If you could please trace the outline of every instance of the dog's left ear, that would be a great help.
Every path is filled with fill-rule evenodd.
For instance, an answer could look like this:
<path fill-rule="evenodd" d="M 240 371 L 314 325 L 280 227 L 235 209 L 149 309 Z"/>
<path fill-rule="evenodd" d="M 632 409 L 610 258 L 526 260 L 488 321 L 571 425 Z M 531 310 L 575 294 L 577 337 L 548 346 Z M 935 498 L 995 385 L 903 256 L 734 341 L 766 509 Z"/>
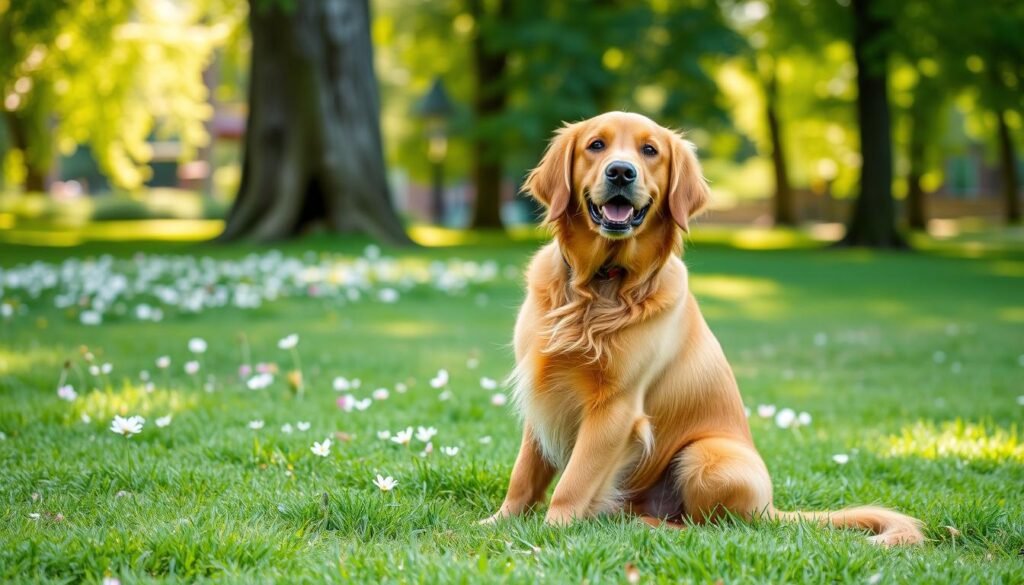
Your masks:
<path fill-rule="evenodd" d="M 564 214 L 569 204 L 572 194 L 572 168 L 574 160 L 574 151 L 577 129 L 575 124 L 568 124 L 559 130 L 550 143 L 540 163 L 529 174 L 521 190 L 529 193 L 548 209 L 547 222 L 555 220 Z"/>
<path fill-rule="evenodd" d="M 688 220 L 702 209 L 708 203 L 710 191 L 695 153 L 696 149 L 695 145 L 678 134 L 672 133 L 671 163 L 669 183 L 670 187 L 667 196 L 670 211 L 674 221 L 684 232 L 688 232 Z"/>

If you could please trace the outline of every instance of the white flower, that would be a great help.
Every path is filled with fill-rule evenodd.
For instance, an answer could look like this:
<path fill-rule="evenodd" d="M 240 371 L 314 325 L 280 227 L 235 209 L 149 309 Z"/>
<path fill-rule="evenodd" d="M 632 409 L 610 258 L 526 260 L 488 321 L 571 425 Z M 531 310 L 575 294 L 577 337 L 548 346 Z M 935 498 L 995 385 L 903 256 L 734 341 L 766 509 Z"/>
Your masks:
<path fill-rule="evenodd" d="M 354 409 L 356 400 L 354 396 L 350 394 L 346 394 L 338 398 L 336 402 L 337 406 L 345 412 L 350 412 Z"/>
<path fill-rule="evenodd" d="M 495 406 L 503 406 L 507 404 L 507 396 L 502 393 L 497 393 L 491 396 L 491 404 Z"/>
<path fill-rule="evenodd" d="M 1021 395 L 1017 397 L 1017 404 L 1023 406 L 1024 406 L 1024 395 Z"/>
<path fill-rule="evenodd" d="M 4 318 L 9 318 L 13 316 L 14 312 L 13 306 L 7 303 L 2 303 L 4 304 L 0 304 L 0 315 Z"/>
<path fill-rule="evenodd" d="M 71 385 L 64 385 L 57 389 L 57 394 L 60 399 L 70 402 L 75 400 L 77 397 L 77 393 Z"/>
<path fill-rule="evenodd" d="M 390 394 L 388 390 L 384 388 L 379 388 L 373 391 L 372 396 L 373 400 L 381 401 L 389 398 Z"/>
<path fill-rule="evenodd" d="M 256 419 L 249 422 L 248 424 L 248 428 L 254 430 L 261 430 L 264 426 L 264 421 L 260 419 Z"/>
<path fill-rule="evenodd" d="M 492 437 L 490 436 L 483 436 L 479 438 L 478 442 L 481 444 L 491 444 L 492 442 Z"/>
<path fill-rule="evenodd" d="M 334 378 L 333 383 L 333 387 L 335 391 L 346 391 L 351 389 L 351 384 L 348 379 L 340 376 Z"/>
<path fill-rule="evenodd" d="M 387 440 L 391 438 L 391 434 L 389 430 L 381 430 L 383 431 L 378 431 L 376 434 L 379 440 Z"/>
<path fill-rule="evenodd" d="M 94 326 L 98 325 L 102 323 L 102 314 L 93 310 L 85 310 L 80 315 L 80 321 L 83 325 Z"/>
<path fill-rule="evenodd" d="M 94 364 L 90 365 L 88 369 L 89 373 L 93 376 L 99 376 L 101 371 L 99 366 Z"/>
<path fill-rule="evenodd" d="M 407 384 L 401 383 L 403 382 L 399 382 L 395 384 L 394 388 L 396 392 L 401 393 L 406 393 L 408 389 L 406 385 Z"/>
<path fill-rule="evenodd" d="M 374 244 L 368 244 L 364 250 L 364 255 L 367 259 L 374 260 L 378 259 L 380 257 L 381 253 L 380 247 Z"/>
<path fill-rule="evenodd" d="M 258 390 L 267 388 L 273 383 L 274 377 L 269 373 L 263 372 L 265 373 L 260 373 L 253 376 L 246 382 L 247 386 L 250 390 Z"/>
<path fill-rule="evenodd" d="M 172 421 L 172 415 L 168 414 L 168 415 L 161 417 L 157 418 L 155 421 L 156 426 L 160 428 L 166 427 L 170 425 Z"/>
<path fill-rule="evenodd" d="M 392 288 L 382 288 L 378 293 L 378 300 L 383 303 L 390 304 L 397 302 L 399 299 L 399 295 L 398 291 Z"/>
<path fill-rule="evenodd" d="M 187 362 L 184 366 L 184 372 L 190 375 L 194 375 L 198 373 L 200 369 L 200 365 L 198 361 L 193 360 Z"/>
<path fill-rule="evenodd" d="M 82 413 L 80 419 L 82 423 L 87 424 L 91 423 L 93 421 L 88 413 Z"/>
<path fill-rule="evenodd" d="M 433 388 L 438 389 L 443 387 L 448 384 L 449 379 L 449 375 L 446 369 L 442 369 L 438 371 L 435 377 L 430 380 L 430 384 Z"/>
<path fill-rule="evenodd" d="M 806 426 L 811 424 L 812 418 L 810 414 L 802 410 L 797 417 L 797 421 L 800 426 Z"/>
<path fill-rule="evenodd" d="M 353 403 L 353 407 L 358 411 L 364 411 L 368 409 L 371 405 L 373 401 L 371 398 L 366 398 L 359 400 L 355 400 Z"/>
<path fill-rule="evenodd" d="M 416 439 L 422 442 L 426 443 L 430 441 L 437 433 L 437 429 L 433 427 L 428 427 L 418 426 L 416 434 Z"/>
<path fill-rule="evenodd" d="M 441 452 L 445 455 L 451 457 L 457 455 L 459 451 L 459 447 L 455 446 L 441 446 Z"/>
<path fill-rule="evenodd" d="M 376 479 L 372 482 L 382 491 L 391 491 L 396 487 L 398 483 L 395 479 L 390 476 L 386 477 L 386 478 L 379 474 L 377 474 Z"/>
<path fill-rule="evenodd" d="M 147 370 L 141 370 L 139 374 L 139 377 L 141 381 L 146 382 L 150 381 L 151 377 L 149 371 Z"/>
<path fill-rule="evenodd" d="M 479 365 L 479 359 L 478 359 L 474 357 L 470 357 L 472 358 L 468 358 L 466 364 L 468 369 L 476 369 Z"/>
<path fill-rule="evenodd" d="M 432 442 L 427 442 L 424 448 L 423 452 L 419 453 L 421 457 L 426 457 L 432 453 L 433 451 L 433 446 Z"/>
<path fill-rule="evenodd" d="M 408 446 L 411 440 L 413 433 L 413 427 L 407 427 L 406 429 L 396 432 L 394 436 L 391 437 L 391 441 L 404 446 Z"/>
<path fill-rule="evenodd" d="M 159 369 L 165 369 L 169 367 L 171 363 L 171 360 L 169 356 L 161 356 L 156 359 L 156 364 Z"/>
<path fill-rule="evenodd" d="M 839 454 L 834 454 L 831 459 L 837 464 L 841 465 L 845 465 L 849 460 L 849 455 L 841 453 Z"/>
<path fill-rule="evenodd" d="M 311 427 L 311 422 L 301 421 L 296 423 L 296 427 L 299 431 L 303 432 L 308 431 Z"/>
<path fill-rule="evenodd" d="M 311 451 L 316 455 L 322 457 L 326 457 L 330 454 L 330 450 L 332 443 L 331 438 L 325 438 L 323 442 L 314 442 L 313 446 L 311 447 Z"/>
<path fill-rule="evenodd" d="M 350 380 L 351 387 L 353 390 L 358 389 L 361 387 L 361 380 L 358 378 L 354 378 Z"/>
<path fill-rule="evenodd" d="M 791 427 L 796 419 L 797 415 L 791 408 L 784 408 L 777 413 L 775 417 L 775 424 L 779 427 L 785 429 Z"/>
<path fill-rule="evenodd" d="M 38 519 L 40 518 L 40 514 L 38 513 L 29 513 L 29 518 L 34 519 Z"/>
<path fill-rule="evenodd" d="M 201 354 L 206 352 L 207 348 L 207 343 L 204 339 L 196 337 L 189 340 L 188 343 L 188 347 L 189 351 L 195 354 Z"/>
<path fill-rule="evenodd" d="M 299 342 L 299 338 L 297 334 L 291 334 L 278 341 L 278 345 L 279 349 L 285 350 L 289 350 L 295 348 Z"/>
<path fill-rule="evenodd" d="M 128 437 L 141 432 L 145 419 L 140 416 L 133 416 L 126 418 L 115 415 L 110 428 L 112 432 Z"/>
<path fill-rule="evenodd" d="M 293 432 L 293 428 L 291 424 L 289 423 L 285 423 L 281 428 L 281 432 L 286 434 L 290 434 Z"/>
<path fill-rule="evenodd" d="M 121 581 L 116 577 L 109 576 L 105 576 L 102 581 L 102 585 L 121 585 Z"/>
<path fill-rule="evenodd" d="M 757 413 L 759 417 L 764 418 L 769 418 L 775 415 L 776 411 L 776 406 L 772 404 L 763 404 L 757 406 Z"/>
<path fill-rule="evenodd" d="M 482 389 L 489 390 L 493 390 L 497 387 L 497 383 L 494 379 L 487 377 L 482 377 L 480 380 L 480 385 Z"/>
<path fill-rule="evenodd" d="M 112 364 L 108 363 L 104 363 L 101 367 L 101 372 L 106 375 L 111 373 L 113 368 Z"/>
<path fill-rule="evenodd" d="M 449 400 L 453 397 L 453 393 L 449 390 L 446 389 L 441 393 L 438 396 L 438 400 L 441 401 L 445 401 Z"/>

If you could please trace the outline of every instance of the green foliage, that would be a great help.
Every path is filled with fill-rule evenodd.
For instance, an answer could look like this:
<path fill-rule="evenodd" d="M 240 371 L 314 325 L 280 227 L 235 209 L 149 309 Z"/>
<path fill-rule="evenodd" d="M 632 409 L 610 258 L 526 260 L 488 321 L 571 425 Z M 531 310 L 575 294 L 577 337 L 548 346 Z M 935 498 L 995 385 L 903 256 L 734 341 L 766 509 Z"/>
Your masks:
<path fill-rule="evenodd" d="M 66 155 L 82 144 L 89 144 L 99 164 L 115 185 L 136 190 L 148 177 L 146 165 L 152 154 L 148 139 L 174 136 L 182 146 L 182 159 L 189 159 L 208 139 L 203 123 L 212 115 L 202 75 L 215 48 L 224 42 L 243 20 L 244 5 L 216 0 L 153 3 L 132 0 L 81 0 L 73 3 L 51 2 L 13 2 L 0 12 L 0 28 L 19 31 L 6 38 L 5 57 L 0 63 L 0 84 L 9 123 L 30 131 L 26 159 L 39 169 L 49 168 L 54 144 Z"/>

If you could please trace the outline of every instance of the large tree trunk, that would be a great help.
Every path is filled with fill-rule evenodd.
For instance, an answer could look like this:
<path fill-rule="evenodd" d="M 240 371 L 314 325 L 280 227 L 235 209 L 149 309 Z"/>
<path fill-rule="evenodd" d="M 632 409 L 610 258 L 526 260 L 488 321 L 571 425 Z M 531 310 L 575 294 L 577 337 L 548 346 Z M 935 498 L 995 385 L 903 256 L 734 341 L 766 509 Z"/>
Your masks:
<path fill-rule="evenodd" d="M 774 61 L 765 80 L 765 102 L 767 123 L 771 143 L 772 155 L 771 153 L 775 179 L 774 210 L 774 225 L 795 226 L 798 222 L 794 193 L 788 178 L 787 163 L 783 143 L 782 132 L 778 114 L 778 88 Z"/>
<path fill-rule="evenodd" d="M 889 103 L 887 97 L 887 62 L 888 52 L 883 39 L 888 24 L 880 18 L 873 8 L 873 0 L 852 0 L 854 22 L 854 52 L 857 69 L 858 98 L 857 103 L 862 162 L 860 182 L 860 193 L 855 203 L 852 217 L 840 245 L 885 248 L 904 248 L 907 244 L 895 227 L 895 204 L 892 194 L 892 148 Z"/>
<path fill-rule="evenodd" d="M 1000 159 L 1002 182 L 1002 188 L 1005 204 L 1005 219 L 1008 224 L 1016 224 L 1021 222 L 1021 208 L 1019 192 L 1019 182 L 1017 170 L 1017 162 L 1013 140 L 1006 119 L 1006 112 L 1001 110 L 997 113 Z"/>
<path fill-rule="evenodd" d="M 269 241 L 292 237 L 316 227 L 343 233 L 366 233 L 392 243 L 410 243 L 392 203 L 386 177 L 379 121 L 380 105 L 373 66 L 368 0 L 294 0 L 287 9 L 280 3 L 250 2 L 250 25 L 252 36 L 252 61 L 248 118 L 241 185 L 221 239 Z"/>
<path fill-rule="evenodd" d="M 26 116 L 25 112 L 4 111 L 6 122 L 13 149 L 18 150 L 22 156 L 22 163 L 25 175 L 24 189 L 25 193 L 38 193 L 46 190 L 46 177 L 48 169 L 38 164 L 37 159 L 41 156 L 35 149 L 30 138 L 32 131 L 29 126 L 34 123 L 46 124 L 46 120 L 30 120 L 31 112 Z"/>
<path fill-rule="evenodd" d="M 476 193 L 476 199 L 471 224 L 472 228 L 501 228 L 501 190 L 503 178 L 502 147 L 500 138 L 482 130 L 488 120 L 502 113 L 506 107 L 507 93 L 505 85 L 505 76 L 508 56 L 506 50 L 493 47 L 493 40 L 479 27 L 472 46 L 476 83 L 476 89 L 473 103 L 475 120 L 473 174 Z M 487 19 L 483 0 L 470 0 L 470 10 L 478 24 Z M 503 22 L 510 13 L 510 0 L 498 0 L 494 21 Z"/>

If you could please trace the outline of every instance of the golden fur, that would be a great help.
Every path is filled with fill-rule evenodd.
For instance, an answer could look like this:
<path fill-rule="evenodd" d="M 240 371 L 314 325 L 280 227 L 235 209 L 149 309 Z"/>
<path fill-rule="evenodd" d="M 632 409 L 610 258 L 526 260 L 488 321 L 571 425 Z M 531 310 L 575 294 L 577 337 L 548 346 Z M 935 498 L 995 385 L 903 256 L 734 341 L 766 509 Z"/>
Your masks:
<path fill-rule="evenodd" d="M 542 502 L 555 473 L 562 471 L 546 514 L 546 522 L 558 524 L 604 512 L 626 509 L 653 525 L 709 521 L 726 512 L 749 519 L 761 515 L 786 521 L 803 520 L 872 530 L 875 542 L 891 545 L 922 542 L 920 521 L 887 509 L 863 506 L 835 512 L 784 512 L 773 509 L 770 475 L 755 448 L 735 379 L 720 345 L 705 322 L 688 287 L 686 267 L 680 259 L 682 244 L 680 229 L 687 231 L 689 218 L 705 206 L 709 193 L 691 143 L 640 115 L 614 112 L 561 128 L 537 168 L 530 173 L 524 188 L 548 208 L 547 220 L 555 239 L 536 254 L 527 271 L 527 293 L 515 329 L 515 397 L 524 418 L 523 439 L 504 502 L 488 522 L 521 513 Z M 612 193 L 604 171 L 612 160 L 630 162 L 639 171 L 629 193 L 635 209 L 650 206 L 646 218 L 625 235 L 607 233 L 588 212 L 588 202 L 605 201 Z"/>

